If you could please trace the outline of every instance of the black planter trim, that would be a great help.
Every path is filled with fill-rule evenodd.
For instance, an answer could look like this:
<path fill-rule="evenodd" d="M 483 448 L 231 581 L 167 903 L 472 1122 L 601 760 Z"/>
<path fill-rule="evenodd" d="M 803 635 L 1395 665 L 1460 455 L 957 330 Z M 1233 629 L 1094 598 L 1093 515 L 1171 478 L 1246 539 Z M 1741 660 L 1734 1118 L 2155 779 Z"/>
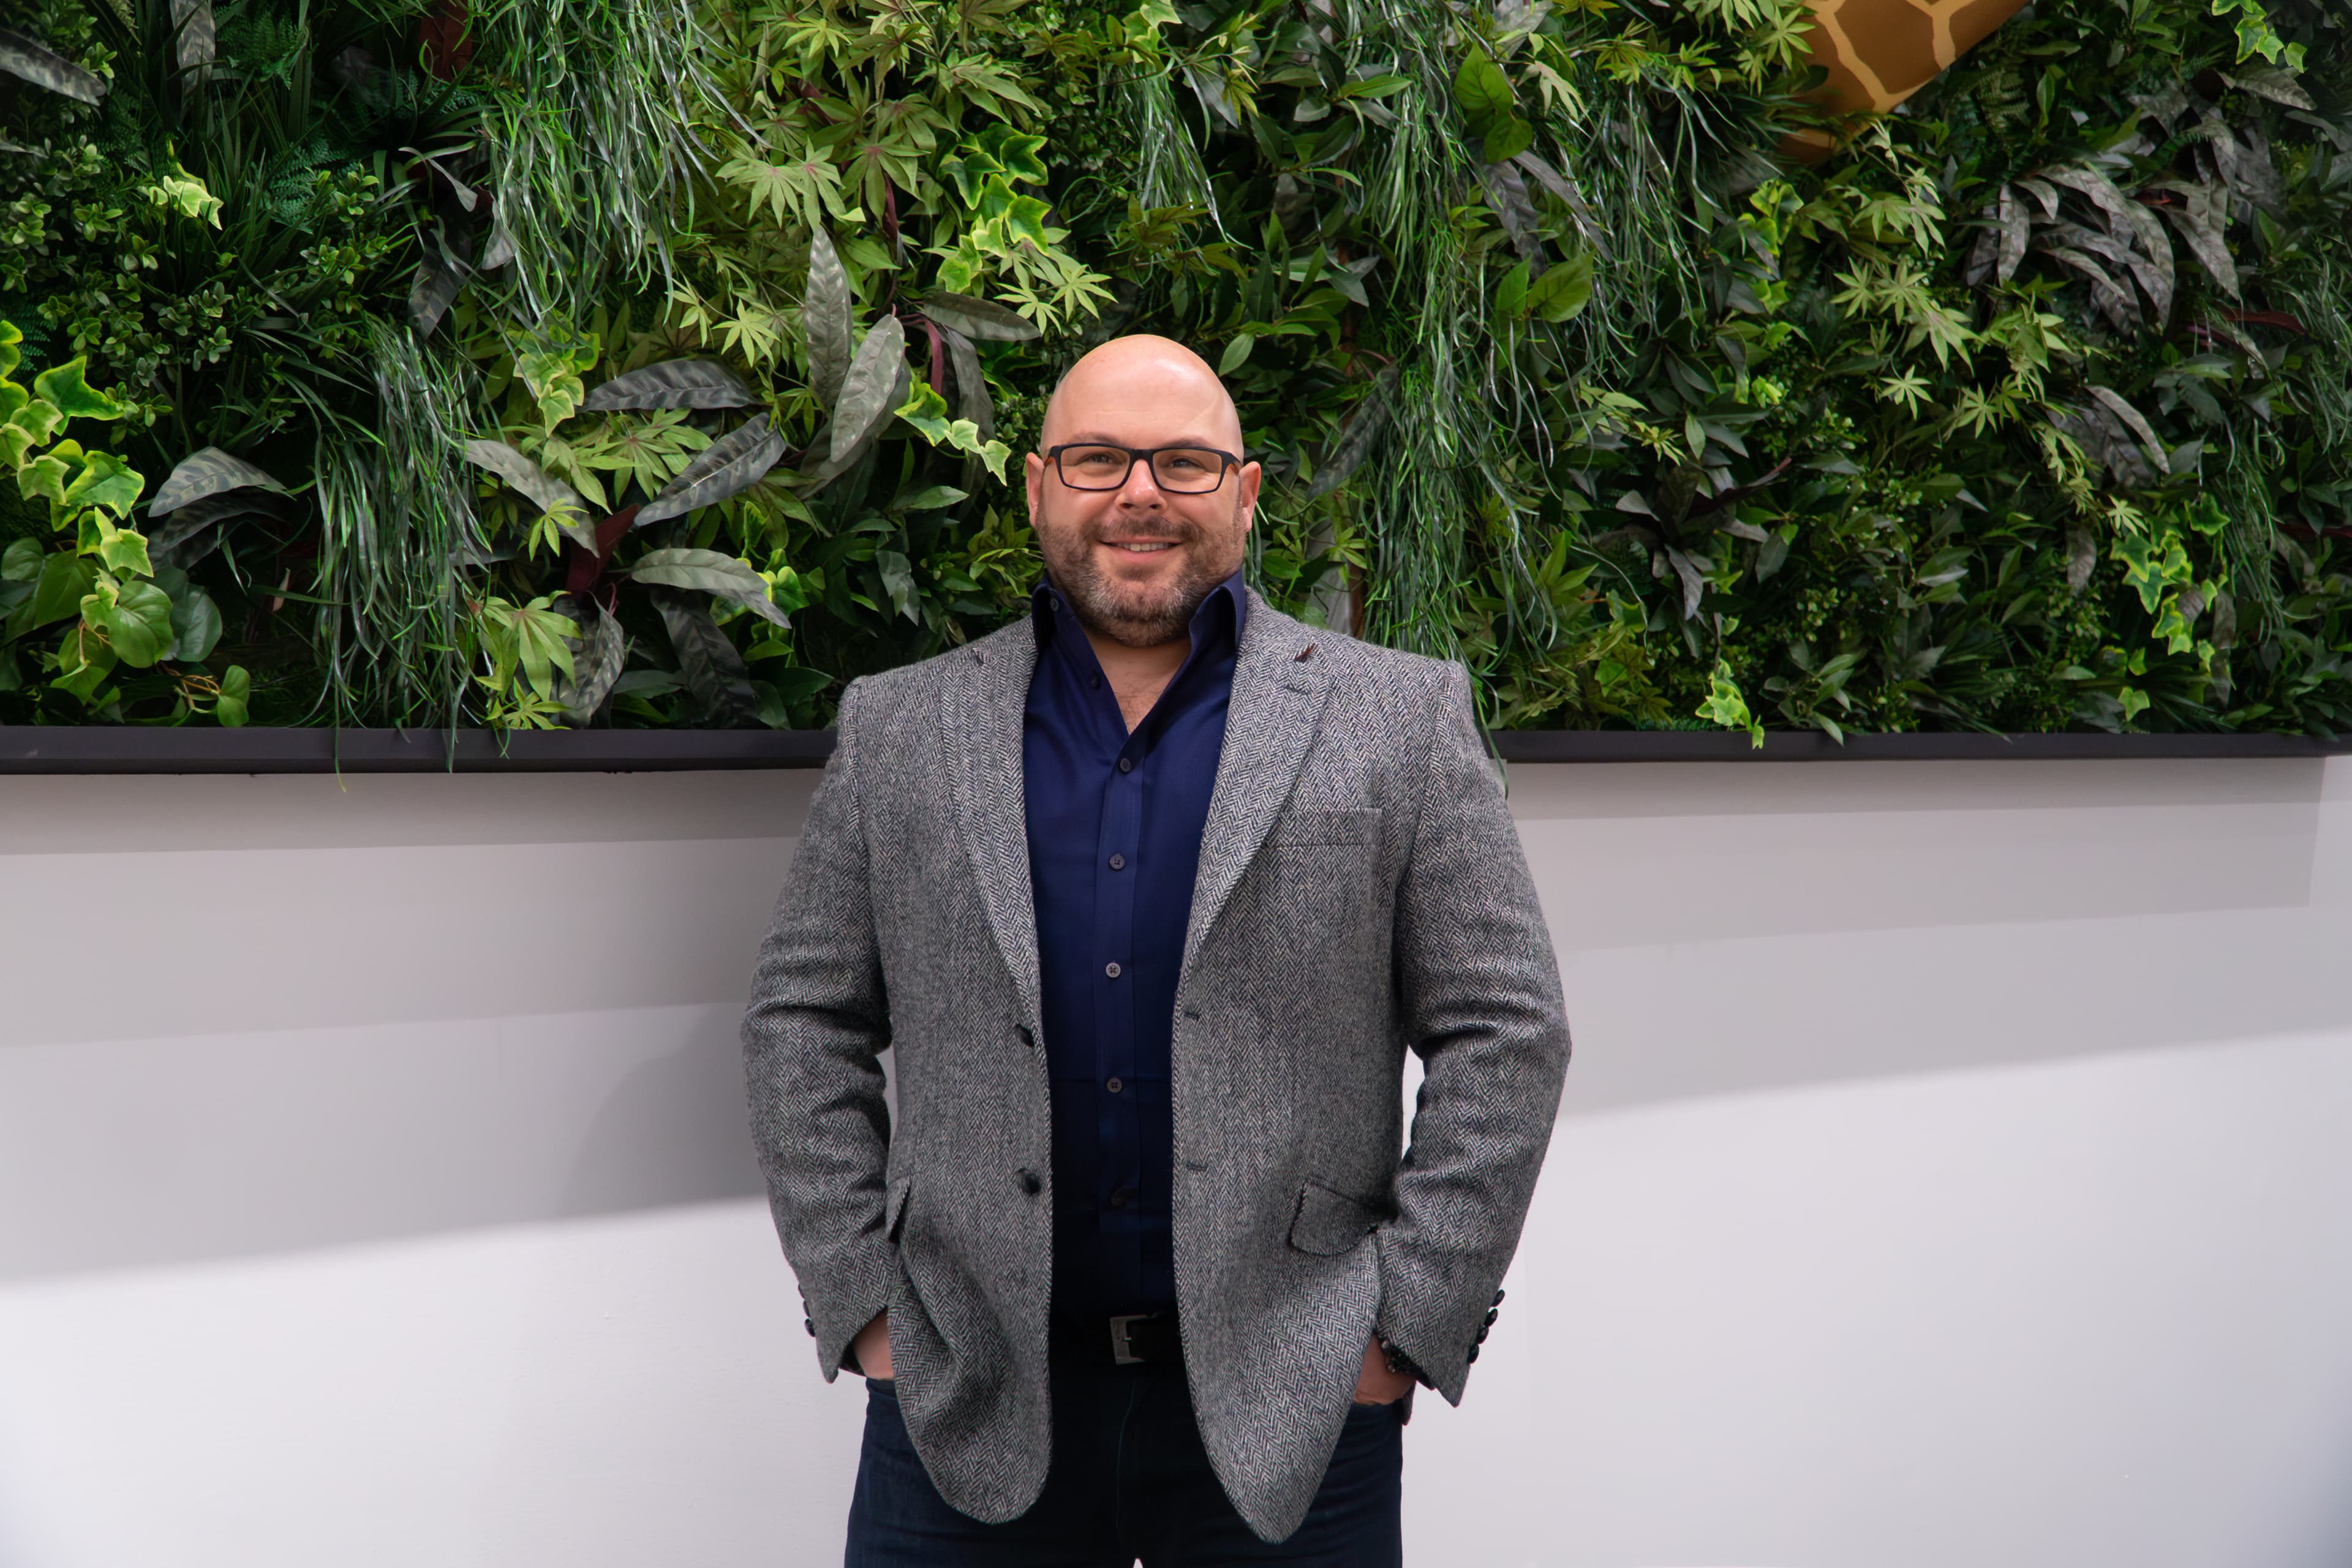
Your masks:
<path fill-rule="evenodd" d="M 576 731 L 518 732 L 501 741 L 487 731 L 447 732 L 432 731 L 0 726 L 0 773 L 39 774 L 509 772 L 648 772 L 822 767 L 833 746 L 831 731 Z M 1817 731 L 1769 732 L 1759 749 L 1743 734 L 1720 731 L 1519 731 L 1493 733 L 1496 753 L 1513 763 L 1813 762 L 1885 760 L 2096 760 L 2314 758 L 2352 752 L 2352 738 L 2330 742 L 2288 735 L 2044 733 L 2012 735 L 1933 733 L 1850 734 L 1843 747 Z"/>

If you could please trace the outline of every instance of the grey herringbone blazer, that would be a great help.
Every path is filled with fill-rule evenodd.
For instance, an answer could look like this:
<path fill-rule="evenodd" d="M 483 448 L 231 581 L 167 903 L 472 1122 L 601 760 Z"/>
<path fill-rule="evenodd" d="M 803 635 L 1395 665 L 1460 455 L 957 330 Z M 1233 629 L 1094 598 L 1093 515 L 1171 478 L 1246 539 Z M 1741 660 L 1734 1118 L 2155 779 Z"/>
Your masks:
<path fill-rule="evenodd" d="M 1184 1361 L 1207 1453 L 1243 1518 L 1269 1542 L 1297 1529 L 1333 1453 L 1370 1335 L 1385 1334 L 1458 1403 L 1482 1324 L 1517 1241 L 1551 1128 L 1570 1048 L 1556 963 L 1513 825 L 1475 731 L 1461 668 L 1375 647 L 1286 617 L 1254 597 L 1244 630 L 1179 982 L 1173 1043 L 1173 1246 Z M 1037 650 L 1027 617 L 967 647 L 854 684 L 761 960 L 744 1033 L 752 1123 L 785 1253 L 798 1276 L 828 1380 L 859 1329 L 886 1306 L 899 1401 L 916 1447 L 947 1501 L 984 1521 L 1016 1518 L 1038 1497 L 1051 1456 L 1047 1353 L 1052 1204 L 1048 1090 L 1023 794 L 1023 710 Z M 1406 1048 L 1423 1057 L 1425 1081 L 1404 1148 L 1401 1075 Z M 895 1047 L 898 1116 L 890 1124 L 877 1053 Z"/>

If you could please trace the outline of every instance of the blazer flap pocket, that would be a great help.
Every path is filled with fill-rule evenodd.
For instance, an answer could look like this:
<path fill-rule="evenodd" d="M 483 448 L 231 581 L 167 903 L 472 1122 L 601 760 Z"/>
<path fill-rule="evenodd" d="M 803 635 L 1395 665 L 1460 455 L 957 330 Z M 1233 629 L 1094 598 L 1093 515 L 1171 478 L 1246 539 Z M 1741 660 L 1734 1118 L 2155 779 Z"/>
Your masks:
<path fill-rule="evenodd" d="M 886 1206 L 885 1227 L 887 1239 L 894 1244 L 898 1240 L 904 1218 L 904 1213 L 912 1185 L 911 1177 L 898 1177 L 888 1184 Z"/>
<path fill-rule="evenodd" d="M 1278 846 L 1370 844 L 1378 841 L 1381 812 L 1377 808 L 1344 809 L 1294 807 L 1283 813 L 1271 830 L 1268 842 Z"/>
<path fill-rule="evenodd" d="M 1289 1238 L 1291 1245 L 1302 1251 L 1321 1256 L 1336 1256 L 1351 1250 L 1387 1216 L 1379 1205 L 1336 1190 L 1311 1177 L 1303 1185 Z"/>

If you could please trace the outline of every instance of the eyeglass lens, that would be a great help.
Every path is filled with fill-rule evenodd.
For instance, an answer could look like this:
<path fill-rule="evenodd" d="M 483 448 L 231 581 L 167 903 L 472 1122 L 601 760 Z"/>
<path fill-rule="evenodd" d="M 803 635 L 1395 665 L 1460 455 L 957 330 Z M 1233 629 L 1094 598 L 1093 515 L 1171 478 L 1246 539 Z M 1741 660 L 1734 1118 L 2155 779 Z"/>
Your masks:
<path fill-rule="evenodd" d="M 1222 482 L 1225 459 L 1214 450 L 1179 447 L 1160 449 L 1151 455 L 1153 480 L 1163 489 L 1172 493 L 1199 493 L 1216 489 Z M 1116 489 L 1126 483 L 1131 464 L 1129 452 L 1115 447 L 1072 447 L 1061 452 L 1058 460 L 1065 483 L 1080 489 Z"/>

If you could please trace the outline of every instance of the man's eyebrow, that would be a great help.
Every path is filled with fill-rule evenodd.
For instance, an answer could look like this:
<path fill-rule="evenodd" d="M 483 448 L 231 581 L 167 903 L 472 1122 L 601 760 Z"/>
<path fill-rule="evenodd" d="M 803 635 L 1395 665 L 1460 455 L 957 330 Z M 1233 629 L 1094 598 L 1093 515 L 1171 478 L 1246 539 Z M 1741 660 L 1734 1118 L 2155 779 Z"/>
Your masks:
<path fill-rule="evenodd" d="M 1100 445 L 1124 447 L 1124 443 L 1108 435 L 1095 431 L 1081 431 L 1066 435 L 1063 441 L 1054 445 Z M 1191 433 L 1186 433 L 1160 444 L 1163 447 L 1186 447 L 1222 450 L 1219 439 Z"/>

